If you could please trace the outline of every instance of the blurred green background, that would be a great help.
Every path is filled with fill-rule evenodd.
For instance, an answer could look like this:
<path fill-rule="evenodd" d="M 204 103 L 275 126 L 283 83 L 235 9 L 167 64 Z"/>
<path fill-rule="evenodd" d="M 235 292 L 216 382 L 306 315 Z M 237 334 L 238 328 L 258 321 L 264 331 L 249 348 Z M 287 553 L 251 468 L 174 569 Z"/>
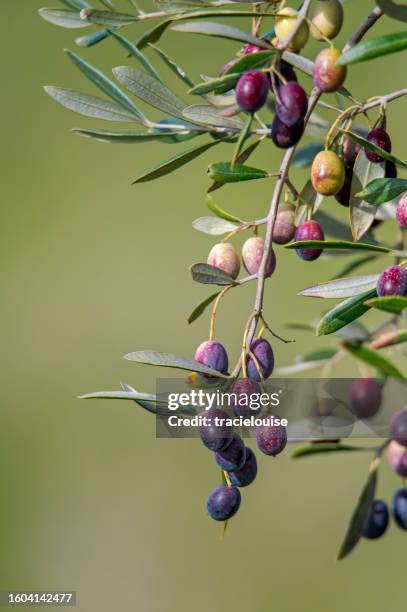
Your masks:
<path fill-rule="evenodd" d="M 2 542 L 0 589 L 75 589 L 78 593 L 78 610 L 91 612 L 140 610 L 144 612 L 277 610 L 344 611 L 402 609 L 405 602 L 405 535 L 394 527 L 380 543 L 363 542 L 349 559 L 337 564 L 335 554 L 367 470 L 368 456 L 333 457 L 292 462 L 289 451 L 277 460 L 259 456 L 259 475 L 254 485 L 243 492 L 243 505 L 222 540 L 222 527 L 206 517 L 205 500 L 220 474 L 198 440 L 156 440 L 154 419 L 134 404 L 123 402 L 78 402 L 76 396 L 89 391 L 118 388 L 120 379 L 146 391 L 154 391 L 156 370 L 122 361 L 122 354 L 147 347 L 190 357 L 207 333 L 207 315 L 188 328 L 185 317 L 208 291 L 188 280 L 187 265 L 205 258 L 214 240 L 191 229 L 191 220 L 205 214 L 206 163 L 223 160 L 230 151 L 223 144 L 178 172 L 150 184 L 131 186 L 131 180 L 177 150 L 165 144 L 122 146 L 101 144 L 70 134 L 70 127 L 107 127 L 64 110 L 43 93 L 42 84 L 70 87 L 98 94 L 63 54 L 63 48 L 74 49 L 75 32 L 48 25 L 37 16 L 39 0 L 1 0 L 3 84 L 1 98 L 1 225 L 2 331 L 1 522 Z M 276 331 L 284 334 L 284 319 L 310 320 L 322 311 L 320 303 L 296 297 L 297 291 L 310 283 L 329 278 L 338 263 L 322 261 L 315 267 L 279 248 L 277 273 L 266 293 L 266 315 Z M 159 44 L 197 80 L 200 73 L 214 74 L 239 48 L 230 42 L 169 32 Z M 347 85 L 357 98 L 364 99 L 405 86 L 405 55 L 400 54 L 350 68 Z M 225 300 L 218 322 L 218 335 L 235 361 L 240 345 L 241 331 L 250 311 L 254 288 L 251 284 Z M 227 209 L 248 218 L 263 216 L 268 207 L 273 183 L 264 181 L 222 189 L 216 200 Z M 104 70 L 129 62 L 113 40 L 79 53 Z M 304 351 L 333 344 L 298 332 L 296 345 L 275 344 L 278 365 L 286 365 Z M 389 124 L 395 153 L 405 153 L 405 103 L 398 101 L 389 109 Z M 339 39 L 342 44 L 374 2 L 346 3 L 346 25 Z M 253 165 L 277 170 L 281 154 L 269 142 L 253 159 Z M 383 466 L 379 494 L 388 501 L 399 481 Z M 375 34 L 402 30 L 402 24 L 385 18 L 374 29 Z M 181 91 L 175 79 L 157 59 L 156 63 L 175 90 Z M 305 182 L 307 171 L 292 175 L 298 187 Z M 146 25 L 127 29 L 133 41 Z M 355 372 L 354 361 L 348 360 L 343 371 Z M 313 57 L 318 46 L 311 42 L 306 55 Z M 339 210 L 334 201 L 326 201 L 326 209 Z"/>

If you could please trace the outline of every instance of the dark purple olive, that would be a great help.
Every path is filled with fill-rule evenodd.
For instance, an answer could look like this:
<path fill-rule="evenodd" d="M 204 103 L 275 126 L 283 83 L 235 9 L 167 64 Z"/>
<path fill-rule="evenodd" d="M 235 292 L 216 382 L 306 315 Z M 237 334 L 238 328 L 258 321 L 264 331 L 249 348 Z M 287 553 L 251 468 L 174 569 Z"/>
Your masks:
<path fill-rule="evenodd" d="M 241 501 L 241 495 L 239 489 L 235 487 L 229 487 L 224 484 L 221 484 L 212 491 L 207 501 L 207 510 L 210 517 L 218 521 L 224 521 L 230 519 L 239 509 Z"/>
<path fill-rule="evenodd" d="M 371 143 L 384 150 L 385 152 L 390 153 L 392 148 L 391 140 L 387 132 L 383 129 L 379 128 L 375 128 L 368 134 L 367 139 Z M 384 161 L 382 157 L 376 153 L 366 148 L 365 153 L 368 160 L 374 163 L 379 163 Z"/>
<path fill-rule="evenodd" d="M 277 91 L 276 99 L 276 113 L 278 117 L 285 125 L 290 127 L 303 122 L 308 108 L 308 98 L 303 88 L 297 82 L 288 82 L 288 83 L 279 87 Z"/>
<path fill-rule="evenodd" d="M 242 75 L 239 79 L 236 86 L 236 100 L 240 110 L 248 112 L 254 112 L 260 109 L 266 102 L 269 90 L 269 80 L 266 74 L 260 71 L 251 71 Z"/>
<path fill-rule="evenodd" d="M 304 130 L 304 121 L 290 127 L 282 122 L 277 115 L 274 118 L 271 128 L 271 138 L 276 146 L 283 149 L 287 149 L 296 145 L 302 137 Z"/>
<path fill-rule="evenodd" d="M 403 296 L 407 295 L 407 270 L 400 266 L 396 265 L 388 268 L 380 275 L 377 285 L 377 293 L 379 297 L 388 296 Z"/>
<path fill-rule="evenodd" d="M 297 242 L 301 241 L 324 240 L 324 233 L 319 223 L 315 221 L 311 220 L 303 223 L 297 228 L 295 235 L 295 241 Z M 316 248 L 299 248 L 295 250 L 299 257 L 306 261 L 312 261 L 320 257 L 324 249 Z"/>

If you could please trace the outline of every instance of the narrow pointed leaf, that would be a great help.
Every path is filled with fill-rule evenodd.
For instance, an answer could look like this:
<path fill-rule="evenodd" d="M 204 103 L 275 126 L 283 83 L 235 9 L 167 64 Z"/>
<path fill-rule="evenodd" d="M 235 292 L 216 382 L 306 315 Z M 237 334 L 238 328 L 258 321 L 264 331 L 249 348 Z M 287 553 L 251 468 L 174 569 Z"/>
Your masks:
<path fill-rule="evenodd" d="M 191 105 L 183 109 L 182 114 L 185 118 L 197 124 L 207 125 L 209 130 L 211 126 L 230 128 L 234 130 L 241 130 L 243 126 L 243 121 L 238 117 L 226 117 L 222 115 L 220 110 L 209 105 Z"/>
<path fill-rule="evenodd" d="M 315 248 L 332 249 L 339 250 L 372 251 L 382 253 L 387 253 L 393 255 L 398 252 L 387 247 L 366 243 L 362 243 L 343 241 L 328 241 L 318 240 L 316 241 L 297 241 L 288 244 L 284 247 L 290 249 L 303 248 L 307 248 L 311 247 Z"/>
<path fill-rule="evenodd" d="M 343 452 L 366 451 L 367 449 L 363 447 L 353 446 L 340 443 L 330 443 L 320 442 L 322 443 L 312 444 L 299 448 L 290 456 L 295 459 L 309 456 L 330 453 Z"/>
<path fill-rule="evenodd" d="M 201 217 L 192 222 L 192 226 L 197 230 L 210 235 L 220 235 L 232 232 L 238 227 L 238 225 L 217 217 L 208 216 L 206 217 Z"/>
<path fill-rule="evenodd" d="M 104 100 L 91 95 L 86 94 L 72 90 L 48 86 L 43 88 L 49 96 L 66 108 L 81 115 L 110 121 L 123 122 L 137 122 L 135 116 L 116 103 Z"/>
<path fill-rule="evenodd" d="M 383 297 L 372 297 L 371 299 L 367 298 L 364 303 L 368 307 L 396 314 L 400 314 L 403 310 L 407 308 L 407 297 L 397 296 L 387 296 Z"/>
<path fill-rule="evenodd" d="M 141 37 L 137 40 L 136 45 L 140 50 L 147 46 L 149 43 L 153 43 L 157 42 L 168 27 L 173 21 L 173 19 L 169 18 L 152 27 L 152 28 L 143 33 Z"/>
<path fill-rule="evenodd" d="M 236 73 L 232 73 L 226 75 L 203 82 L 196 85 L 191 88 L 188 93 L 192 95 L 203 95 L 212 92 L 219 94 L 224 93 L 234 88 L 237 82 L 241 75 Z"/>
<path fill-rule="evenodd" d="M 193 83 L 188 76 L 184 70 L 172 60 L 168 56 L 165 52 L 156 46 L 149 42 L 149 45 L 157 54 L 172 72 L 177 76 L 185 83 L 190 87 L 193 87 Z"/>
<path fill-rule="evenodd" d="M 364 200 L 370 204 L 379 205 L 391 201 L 407 191 L 407 180 L 403 179 L 379 178 L 372 181 L 360 192 L 354 195 L 355 197 Z"/>
<path fill-rule="evenodd" d="M 378 274 L 374 275 L 350 278 L 342 278 L 333 280 L 310 287 L 299 292 L 299 296 L 336 299 L 351 297 L 364 293 L 367 291 L 376 287 L 379 276 Z"/>
<path fill-rule="evenodd" d="M 385 35 L 363 42 L 359 43 L 341 55 L 337 62 L 338 65 L 346 65 L 363 62 L 389 54 L 399 52 L 407 48 L 407 32 L 399 32 Z"/>
<path fill-rule="evenodd" d="M 154 141 L 161 141 L 171 136 L 171 131 L 166 134 L 162 133 L 144 132 L 136 133 L 138 132 L 119 132 L 104 130 L 74 129 L 74 132 L 86 137 L 97 140 L 101 142 L 117 144 L 136 144 Z M 172 134 L 176 136 L 177 132 L 172 133 Z"/>
<path fill-rule="evenodd" d="M 100 25 L 106 27 L 119 27 L 128 25 L 134 23 L 139 20 L 138 16 L 130 14 L 110 11 L 106 11 L 93 9 L 87 9 L 81 14 L 86 15 L 86 21 L 93 24 Z"/>
<path fill-rule="evenodd" d="M 102 72 L 84 60 L 74 52 L 67 51 L 67 55 L 85 76 L 101 90 L 121 106 L 129 111 L 144 124 L 146 120 L 143 114 L 129 97 L 111 80 Z"/>
<path fill-rule="evenodd" d="M 204 132 L 193 131 L 189 131 L 189 127 L 187 122 L 185 120 L 171 117 L 169 117 L 160 121 L 158 124 L 163 126 L 170 125 L 170 126 L 177 125 L 181 127 L 180 131 L 174 132 L 170 129 L 156 127 L 151 130 L 153 133 L 167 134 L 167 138 L 163 138 L 161 142 L 167 142 L 171 144 L 181 142 L 195 138 L 201 136 Z"/>
<path fill-rule="evenodd" d="M 212 147 L 217 145 L 221 141 L 212 141 L 203 145 L 199 145 L 181 153 L 163 162 L 158 166 L 152 170 L 140 176 L 132 182 L 133 184 L 137 183 L 146 182 L 166 175 L 174 171 L 188 163 L 205 152 Z"/>
<path fill-rule="evenodd" d="M 84 36 L 76 37 L 75 42 L 78 46 L 87 48 L 91 47 L 108 38 L 109 34 L 109 30 L 100 30 Z"/>
<path fill-rule="evenodd" d="M 231 285 L 235 285 L 237 284 L 231 276 L 222 270 L 220 269 L 205 263 L 197 263 L 190 266 L 189 271 L 191 276 L 194 281 L 204 284 L 213 284 L 221 286 Z"/>
<path fill-rule="evenodd" d="M 126 87 L 133 94 L 152 106 L 170 115 L 183 118 L 182 111 L 185 105 L 175 94 L 164 85 L 150 75 L 145 73 L 140 70 L 126 66 L 123 66 L 112 69 L 114 74 L 120 83 Z"/>
<path fill-rule="evenodd" d="M 161 406 L 157 401 L 141 400 L 135 400 L 137 404 L 149 412 L 153 414 L 164 415 L 164 416 L 168 415 L 172 413 L 171 411 Z M 125 383 L 121 382 L 121 386 L 123 390 L 129 392 L 134 393 L 138 393 L 134 388 L 129 385 Z M 167 403 L 165 401 L 165 406 Z"/>
<path fill-rule="evenodd" d="M 206 197 L 206 202 L 207 206 L 211 212 L 213 212 L 216 216 L 228 221 L 239 224 L 242 223 L 241 219 L 231 214 L 219 207 L 212 197 L 208 194 Z"/>
<path fill-rule="evenodd" d="M 114 37 L 121 46 L 128 51 L 130 55 L 136 59 L 145 69 L 150 75 L 160 81 L 161 80 L 156 70 L 142 52 L 129 40 L 115 31 L 116 30 L 110 30 L 110 34 Z"/>
<path fill-rule="evenodd" d="M 212 294 L 199 303 L 193 310 L 189 316 L 187 320 L 189 324 L 190 324 L 199 318 L 204 312 L 209 305 L 216 299 L 220 292 L 220 291 Z"/>
<path fill-rule="evenodd" d="M 400 21 L 407 22 L 407 6 L 396 3 L 392 0 L 376 0 L 376 3 L 386 15 L 392 18 Z"/>
<path fill-rule="evenodd" d="M 404 376 L 397 367 L 392 362 L 377 351 L 374 350 L 362 345 L 355 345 L 348 343 L 344 343 L 344 347 L 352 356 L 377 369 L 382 375 L 402 379 Z"/>
<path fill-rule="evenodd" d="M 237 159 L 237 164 L 244 165 L 251 155 L 257 148 L 261 142 L 261 138 L 251 144 L 242 151 L 239 155 Z M 215 181 L 208 190 L 208 194 L 220 188 L 225 185 L 225 181 Z"/>
<path fill-rule="evenodd" d="M 362 537 L 369 518 L 371 507 L 375 497 L 377 481 L 377 468 L 375 462 L 370 472 L 367 481 L 363 489 L 351 518 L 345 537 L 338 554 L 338 560 L 342 560 L 351 553 Z"/>
<path fill-rule="evenodd" d="M 127 360 L 147 365 L 173 368 L 212 375 L 213 376 L 223 378 L 228 378 L 228 376 L 210 368 L 204 365 L 191 360 L 184 359 L 171 354 L 152 351 L 137 351 L 139 352 L 130 353 L 123 357 Z"/>
<path fill-rule="evenodd" d="M 55 25 L 69 29 L 76 29 L 89 27 L 91 24 L 82 19 L 79 12 L 63 9 L 41 8 L 38 12 L 41 17 L 46 21 Z"/>
<path fill-rule="evenodd" d="M 208 172 L 209 178 L 216 181 L 221 181 L 224 183 L 232 183 L 258 179 L 262 179 L 268 177 L 268 173 L 265 171 L 257 168 L 236 164 L 233 170 L 231 168 L 229 162 L 220 162 L 209 165 Z"/>
<path fill-rule="evenodd" d="M 366 148 L 371 151 L 379 155 L 384 159 L 392 162 L 404 168 L 407 168 L 407 163 L 388 153 L 381 148 L 361 136 L 361 135 L 351 131 L 338 128 L 341 132 L 345 133 L 354 140 L 361 144 L 363 148 Z M 363 154 L 362 150 L 358 155 L 358 157 Z M 379 166 L 379 164 L 374 164 L 375 166 Z"/>
<path fill-rule="evenodd" d="M 341 329 L 361 316 L 368 311 L 370 307 L 364 302 L 377 296 L 376 290 L 372 290 L 362 295 L 350 298 L 342 302 L 326 313 L 322 318 L 318 324 L 316 332 L 317 336 L 328 335 Z"/>
<path fill-rule="evenodd" d="M 270 50 L 270 44 L 266 43 L 261 39 L 259 39 L 237 28 L 214 22 L 209 22 L 201 21 L 197 23 L 191 22 L 178 24 L 172 27 L 172 30 L 180 32 L 192 33 L 217 37 L 246 42 L 254 44 L 266 50 Z"/>
<path fill-rule="evenodd" d="M 225 73 L 227 75 L 232 73 L 236 73 L 241 74 L 250 70 L 256 70 L 268 65 L 275 54 L 275 50 L 265 50 L 250 54 L 242 57 L 235 63 L 228 68 Z"/>
<path fill-rule="evenodd" d="M 362 148 L 357 157 L 354 167 L 351 186 L 349 211 L 352 234 L 355 240 L 359 240 L 370 228 L 374 220 L 376 209 L 363 199 L 356 198 L 356 194 L 363 190 L 374 178 L 382 178 L 385 173 L 385 163 L 373 163 L 368 160 Z"/>

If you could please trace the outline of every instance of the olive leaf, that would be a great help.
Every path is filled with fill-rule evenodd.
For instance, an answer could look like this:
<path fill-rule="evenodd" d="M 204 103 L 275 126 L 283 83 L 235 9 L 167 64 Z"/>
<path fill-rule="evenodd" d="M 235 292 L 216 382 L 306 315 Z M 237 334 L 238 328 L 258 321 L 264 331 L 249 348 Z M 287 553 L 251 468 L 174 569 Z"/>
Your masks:
<path fill-rule="evenodd" d="M 231 276 L 219 268 L 206 263 L 195 263 L 190 266 L 189 273 L 194 281 L 204 284 L 213 284 L 221 286 L 234 285 L 238 284 Z"/>
<path fill-rule="evenodd" d="M 349 278 L 341 278 L 318 284 L 300 291 L 298 295 L 309 297 L 325 298 L 334 299 L 352 297 L 364 293 L 368 290 L 372 289 L 376 287 L 379 276 L 378 274 L 366 276 Z"/>
<path fill-rule="evenodd" d="M 127 50 L 129 54 L 140 62 L 140 63 L 152 77 L 156 78 L 159 81 L 161 81 L 160 76 L 150 62 L 140 50 L 129 40 L 112 29 L 110 33 L 113 37 L 123 48 Z"/>
<path fill-rule="evenodd" d="M 112 99 L 136 117 L 143 123 L 147 121 L 144 115 L 141 111 L 129 97 L 112 81 L 102 72 L 84 60 L 75 53 L 68 50 L 67 55 L 71 60 L 87 78 Z"/>
<path fill-rule="evenodd" d="M 213 197 L 207 194 L 206 199 L 206 203 L 208 208 L 217 216 L 227 221 L 238 224 L 242 223 L 242 220 L 235 216 L 220 208 L 214 200 Z"/>
<path fill-rule="evenodd" d="M 337 65 L 347 65 L 367 61 L 382 56 L 402 51 L 407 47 L 407 32 L 398 32 L 389 34 L 372 39 L 365 42 L 360 42 L 344 53 L 341 56 L 337 61 Z"/>
<path fill-rule="evenodd" d="M 376 290 L 371 290 L 359 296 L 349 298 L 339 304 L 325 314 L 321 319 L 318 324 L 316 332 L 317 336 L 327 335 L 336 332 L 357 319 L 369 310 L 370 306 L 366 304 L 367 300 L 377 297 Z"/>
<path fill-rule="evenodd" d="M 124 358 L 127 360 L 147 365 L 152 365 L 162 367 L 166 367 L 202 373 L 217 377 L 228 378 L 228 376 L 195 361 L 181 358 L 171 354 L 146 350 L 148 351 L 139 351 L 127 354 Z"/>
<path fill-rule="evenodd" d="M 99 10 L 88 8 L 82 13 L 84 20 L 94 24 L 107 27 L 119 27 L 128 25 L 134 23 L 139 20 L 138 16 L 126 13 Z"/>
<path fill-rule="evenodd" d="M 107 101 L 91 95 L 72 90 L 49 86 L 45 86 L 44 89 L 47 94 L 66 108 L 81 115 L 109 121 L 122 122 L 132 122 L 139 123 L 134 114 L 130 113 L 114 102 Z"/>
<path fill-rule="evenodd" d="M 361 135 L 351 131 L 338 128 L 338 130 L 346 134 L 354 140 L 361 144 L 363 148 L 367 149 L 380 156 L 384 159 L 402 167 L 407 169 L 407 163 L 399 159 L 393 155 L 385 151 L 385 150 L 366 139 Z M 358 158 L 363 155 L 363 151 L 359 151 Z M 379 164 L 374 164 L 375 166 L 379 166 Z M 372 177 L 375 178 L 383 178 L 381 177 Z M 366 183 L 363 187 L 364 187 L 368 184 Z"/>
<path fill-rule="evenodd" d="M 140 50 L 147 46 L 150 43 L 154 43 L 158 41 L 171 23 L 173 22 L 173 18 L 169 18 L 152 27 L 152 28 L 143 33 L 139 39 L 137 40 L 136 45 Z"/>
<path fill-rule="evenodd" d="M 138 144 L 157 140 L 162 141 L 171 136 L 177 136 L 178 132 L 168 132 L 164 133 L 152 132 L 121 132 L 102 130 L 93 130 L 76 128 L 72 131 L 81 135 L 101 142 L 119 144 Z"/>
<path fill-rule="evenodd" d="M 214 22 L 209 22 L 201 21 L 197 23 L 190 22 L 174 25 L 171 29 L 179 32 L 199 34 L 240 41 L 253 44 L 267 50 L 270 50 L 270 44 L 243 31 L 237 28 Z M 229 16 L 233 15 L 234 12 L 230 11 Z M 218 16 L 221 12 L 217 12 Z"/>
<path fill-rule="evenodd" d="M 295 450 L 291 456 L 294 459 L 303 457 L 328 453 L 343 452 L 364 451 L 371 450 L 364 447 L 353 446 L 344 444 L 340 442 L 334 443 L 320 442 L 301 447 Z"/>
<path fill-rule="evenodd" d="M 136 96 L 148 104 L 170 115 L 181 118 L 183 117 L 182 111 L 185 107 L 185 103 L 181 100 L 168 88 L 152 76 L 132 67 L 126 66 L 121 66 L 113 69 L 114 74 L 120 83 Z"/>
<path fill-rule="evenodd" d="M 380 178 L 372 180 L 361 192 L 356 193 L 354 197 L 364 200 L 370 204 L 379 205 L 391 201 L 407 191 L 407 180 L 403 179 Z"/>
<path fill-rule="evenodd" d="M 269 176 L 268 172 L 257 168 L 237 164 L 236 163 L 232 171 L 230 162 L 220 162 L 211 164 L 208 168 L 208 177 L 215 181 L 221 181 L 224 183 L 232 183 L 265 178 Z"/>
<path fill-rule="evenodd" d="M 62 9 L 42 8 L 38 10 L 39 15 L 46 21 L 55 25 L 69 29 L 76 29 L 89 27 L 91 24 L 82 19 L 79 12 Z"/>
<path fill-rule="evenodd" d="M 284 246 L 288 249 L 307 248 L 316 248 L 340 250 L 356 250 L 371 251 L 393 255 L 407 256 L 407 254 L 401 251 L 394 250 L 388 247 L 367 243 L 363 243 L 343 241 L 339 240 L 335 241 L 313 240 L 306 241 L 295 241 Z"/>
<path fill-rule="evenodd" d="M 369 518 L 371 507 L 375 497 L 377 481 L 377 473 L 378 461 L 375 459 L 371 466 L 368 478 L 360 496 L 353 514 L 344 539 L 338 554 L 338 560 L 342 560 L 351 553 L 362 537 Z"/>
<path fill-rule="evenodd" d="M 109 35 L 109 30 L 100 30 L 84 36 L 77 37 L 74 42 L 79 46 L 87 48 L 92 46 L 106 39 Z"/>
<path fill-rule="evenodd" d="M 136 178 L 133 182 L 133 184 L 150 181 L 168 174 L 183 166 L 213 147 L 222 142 L 220 141 L 213 141 L 197 146 L 178 154 L 163 162 L 152 170 L 147 172 Z"/>
<path fill-rule="evenodd" d="M 184 70 L 172 60 L 168 56 L 165 52 L 153 44 L 149 42 L 149 47 L 151 47 L 167 66 L 171 71 L 190 87 L 193 87 L 193 83 L 188 76 Z"/>
<path fill-rule="evenodd" d="M 373 163 L 368 160 L 362 148 L 358 154 L 355 162 L 351 187 L 349 211 L 351 228 L 354 240 L 359 240 L 370 228 L 374 220 L 375 214 L 375 208 L 363 199 L 359 199 L 356 195 L 362 191 L 373 179 L 383 177 L 385 173 L 385 163 Z"/>
<path fill-rule="evenodd" d="M 236 83 L 241 75 L 236 73 L 230 73 L 217 78 L 207 80 L 194 86 L 190 89 L 188 93 L 192 95 L 203 95 L 212 92 L 219 94 L 224 93 L 234 88 Z"/>
<path fill-rule="evenodd" d="M 187 320 L 189 324 L 190 324 L 199 318 L 204 312 L 209 305 L 216 299 L 220 292 L 221 291 L 217 291 L 206 298 L 199 303 L 193 310 L 190 314 Z"/>
<path fill-rule="evenodd" d="M 197 124 L 202 124 L 206 126 L 231 128 L 231 129 L 240 131 L 243 126 L 243 121 L 238 117 L 227 117 L 223 116 L 220 110 L 209 105 L 191 105 L 183 109 L 182 113 L 183 117 Z"/>
<path fill-rule="evenodd" d="M 393 0 L 376 0 L 376 4 L 380 7 L 384 14 L 388 15 L 390 17 L 400 21 L 407 22 L 407 6 L 405 5 L 396 4 Z"/>
<path fill-rule="evenodd" d="M 206 217 L 201 217 L 192 222 L 192 226 L 197 230 L 207 234 L 214 235 L 219 235 L 228 233 L 233 231 L 239 226 L 235 224 L 218 217 L 208 216 Z"/>
<path fill-rule="evenodd" d="M 373 297 L 367 298 L 364 303 L 367 307 L 376 309 L 396 314 L 400 314 L 403 310 L 407 308 L 407 297 L 397 296 Z"/>
<path fill-rule="evenodd" d="M 401 379 L 405 376 L 400 371 L 390 360 L 374 350 L 362 345 L 349 343 L 344 342 L 343 346 L 352 356 L 375 368 L 383 375 Z"/>

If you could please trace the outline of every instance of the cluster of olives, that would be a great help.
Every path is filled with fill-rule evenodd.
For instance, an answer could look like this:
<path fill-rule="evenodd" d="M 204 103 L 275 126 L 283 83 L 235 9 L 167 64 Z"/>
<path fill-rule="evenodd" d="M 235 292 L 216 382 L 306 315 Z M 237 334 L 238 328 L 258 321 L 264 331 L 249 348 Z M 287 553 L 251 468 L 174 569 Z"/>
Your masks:
<path fill-rule="evenodd" d="M 277 147 L 287 149 L 298 143 L 304 131 L 304 120 L 308 107 L 308 98 L 303 88 L 298 84 L 296 75 L 292 67 L 280 57 L 273 65 L 271 78 L 267 71 L 254 70 L 244 73 L 238 81 L 235 90 L 237 107 L 244 112 L 253 113 L 261 109 L 266 103 L 271 86 L 276 99 L 276 114 L 271 127 L 271 138 Z M 310 34 L 318 40 L 332 40 L 342 28 L 343 16 L 343 9 L 339 0 L 320 0 L 315 6 L 310 21 L 311 26 L 304 20 L 288 44 L 287 50 L 298 53 L 306 44 Z M 314 85 L 322 92 L 336 91 L 343 83 L 346 77 L 346 67 L 336 64 L 341 52 L 330 43 L 330 47 L 319 53 L 314 64 L 313 77 Z M 266 38 L 260 39 L 273 46 L 280 47 L 290 38 L 298 16 L 298 11 L 288 6 L 279 11 L 275 19 L 275 28 L 276 38 L 270 40 Z M 248 44 L 241 50 L 240 55 L 248 55 L 265 50 L 254 44 Z M 219 72 L 220 77 L 231 70 L 238 59 L 232 59 Z"/>
<path fill-rule="evenodd" d="M 407 409 L 402 409 L 394 414 L 391 420 L 390 427 L 390 436 L 391 440 L 388 449 L 388 461 L 393 471 L 404 478 L 407 476 Z M 389 522 L 389 512 L 386 503 L 381 500 L 375 500 L 372 505 L 367 525 L 365 529 L 364 536 L 369 539 L 375 539 L 383 535 L 387 529 Z M 407 488 L 401 488 L 394 494 L 392 502 L 392 515 L 397 525 L 403 530 L 407 530 Z"/>
<path fill-rule="evenodd" d="M 218 521 L 224 521 L 229 519 L 238 511 L 241 501 L 240 488 L 250 485 L 255 479 L 257 475 L 257 461 L 254 452 L 246 446 L 241 438 L 227 422 L 228 416 L 226 412 L 218 408 L 213 408 L 206 413 L 206 420 L 200 428 L 200 436 L 204 445 L 213 452 L 216 463 L 227 475 L 226 482 L 216 487 L 210 494 L 207 501 L 207 510 L 210 517 Z M 256 443 L 260 451 L 269 456 L 276 456 L 284 450 L 287 440 L 285 427 L 264 424 L 256 428 Z M 233 391 L 239 399 L 244 395 L 249 399 L 251 394 L 260 392 L 258 384 L 254 379 L 247 378 L 237 380 L 234 385 Z M 252 410 L 249 406 L 250 398 L 242 407 L 239 402 L 233 406 L 234 415 L 247 417 Z"/>

